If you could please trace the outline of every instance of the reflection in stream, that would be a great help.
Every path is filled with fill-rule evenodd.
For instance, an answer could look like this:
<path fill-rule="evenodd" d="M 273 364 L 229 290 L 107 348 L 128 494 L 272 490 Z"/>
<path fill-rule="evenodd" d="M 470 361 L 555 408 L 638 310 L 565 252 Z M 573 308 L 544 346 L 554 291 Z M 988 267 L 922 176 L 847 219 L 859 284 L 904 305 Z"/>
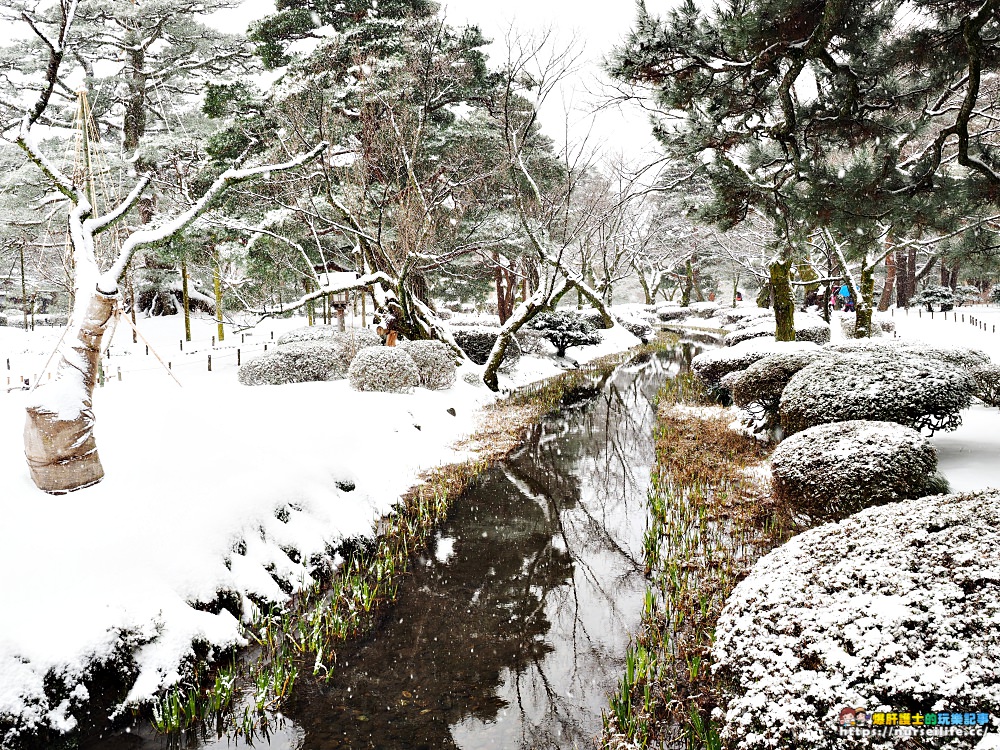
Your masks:
<path fill-rule="evenodd" d="M 548 418 L 531 430 L 524 448 L 484 475 L 453 507 L 448 520 L 400 588 L 398 600 L 368 637 L 341 647 L 331 682 L 322 685 L 302 676 L 285 711 L 286 726 L 260 747 L 324 750 L 331 748 L 505 748 L 594 747 L 601 730 L 601 714 L 621 674 L 629 634 L 637 628 L 646 587 L 641 560 L 641 544 L 646 522 L 646 493 L 653 457 L 654 397 L 663 380 L 691 361 L 689 347 L 625 365 L 597 382 L 595 396 Z M 226 737 L 209 746 L 226 747 Z"/>

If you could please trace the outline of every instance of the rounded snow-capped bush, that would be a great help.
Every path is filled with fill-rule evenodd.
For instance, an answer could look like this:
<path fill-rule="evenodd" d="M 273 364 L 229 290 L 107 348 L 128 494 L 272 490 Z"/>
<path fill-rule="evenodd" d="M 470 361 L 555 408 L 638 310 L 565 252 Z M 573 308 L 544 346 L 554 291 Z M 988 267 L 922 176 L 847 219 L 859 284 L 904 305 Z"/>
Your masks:
<path fill-rule="evenodd" d="M 734 346 L 745 341 L 756 338 L 774 337 L 776 328 L 776 324 L 773 318 L 769 319 L 764 319 L 753 320 L 751 325 L 742 326 L 740 325 L 734 330 L 726 334 L 722 342 L 728 346 Z"/>
<path fill-rule="evenodd" d="M 775 450 L 771 462 L 772 478 L 775 495 L 819 517 L 852 513 L 867 507 L 926 495 L 941 483 L 934 477 L 937 465 L 936 450 L 917 430 L 891 422 L 853 420 L 811 427 L 784 440 Z"/>
<path fill-rule="evenodd" d="M 346 371 L 343 347 L 333 342 L 313 341 L 302 341 L 281 346 L 247 362 L 240 367 L 237 380 L 244 385 L 277 385 L 293 383 L 331 380 L 345 377 Z"/>
<path fill-rule="evenodd" d="M 705 318 L 712 318 L 721 307 L 716 301 L 705 301 L 691 303 L 688 307 L 690 314 Z"/>
<path fill-rule="evenodd" d="M 455 355 L 447 345 L 439 341 L 434 340 L 404 341 L 399 345 L 413 360 L 418 368 L 420 385 L 429 389 L 440 390 L 449 388 L 456 382 L 456 372 Z"/>
<path fill-rule="evenodd" d="M 1000 406 L 1000 365 L 987 364 L 974 368 L 970 372 L 975 386 L 974 395 L 987 406 Z"/>
<path fill-rule="evenodd" d="M 646 322 L 637 318 L 621 317 L 620 321 L 623 327 L 633 335 L 644 343 L 648 343 L 654 336 L 654 328 Z"/>
<path fill-rule="evenodd" d="M 829 343 L 831 339 L 831 330 L 830 325 L 820 317 L 809 315 L 797 315 L 795 319 L 795 336 L 797 341 L 809 341 L 820 345 Z"/>
<path fill-rule="evenodd" d="M 724 324 L 730 325 L 747 326 L 751 325 L 757 320 L 769 317 L 773 318 L 773 312 L 768 308 L 763 308 L 752 306 L 739 306 L 734 308 L 720 308 L 716 314 L 722 320 Z"/>
<path fill-rule="evenodd" d="M 556 311 L 536 314 L 525 326 L 539 331 L 556 347 L 558 356 L 565 356 L 566 349 L 571 347 L 595 345 L 601 342 L 601 338 L 594 326 L 580 315 L 574 312 Z"/>
<path fill-rule="evenodd" d="M 692 316 L 692 312 L 688 308 L 672 304 L 657 306 L 656 313 L 660 320 L 666 322 L 680 320 Z"/>
<path fill-rule="evenodd" d="M 774 337 L 776 329 L 776 322 L 772 316 L 768 317 L 747 318 L 748 325 L 744 325 L 741 321 L 736 323 L 737 328 L 725 336 L 724 343 L 731 346 L 752 338 Z M 825 344 L 829 342 L 831 334 L 829 325 L 821 318 L 810 315 L 799 314 L 794 317 L 795 341 L 807 341 L 818 344 Z"/>
<path fill-rule="evenodd" d="M 995 566 L 1000 554 L 1000 491 L 921 498 L 868 509 L 838 523 L 827 524 L 798 535 L 757 562 L 749 576 L 734 589 L 718 621 L 712 656 L 724 694 L 724 745 L 735 750 L 758 750 L 791 747 L 801 750 L 892 750 L 901 747 L 899 737 L 872 734 L 851 738 L 837 734 L 838 715 L 844 707 L 865 708 L 869 716 L 876 712 L 980 711 L 997 715 L 1000 707 L 1000 579 Z M 942 737 L 938 748 L 971 748 L 978 738 Z"/>
<path fill-rule="evenodd" d="M 744 407 L 757 403 L 767 411 L 777 413 L 778 405 L 782 393 L 792 376 L 824 355 L 822 349 L 814 348 L 808 350 L 784 352 L 770 354 L 749 365 L 745 370 L 734 372 L 726 376 L 723 383 L 731 392 L 735 404 Z"/>
<path fill-rule="evenodd" d="M 787 435 L 819 424 L 857 420 L 891 421 L 920 430 L 954 430 L 961 424 L 960 412 L 969 406 L 974 386 L 971 376 L 962 368 L 944 366 L 943 361 L 917 355 L 897 347 L 877 348 L 871 347 L 860 351 L 836 352 L 802 369 L 792 377 L 782 394 L 779 408 L 781 425 Z"/>
<path fill-rule="evenodd" d="M 587 308 L 582 310 L 570 312 L 566 311 L 559 311 L 562 313 L 573 315 L 586 321 L 595 329 L 607 329 L 603 317 L 599 309 L 593 308 Z"/>
<path fill-rule="evenodd" d="M 279 345 L 295 343 L 307 341 L 328 340 L 332 339 L 339 330 L 337 327 L 329 325 L 316 325 L 312 326 L 306 326 L 291 330 L 283 334 L 276 339 L 276 344 Z"/>
<path fill-rule="evenodd" d="M 348 378 L 353 388 L 360 391 L 397 392 L 402 393 L 409 392 L 420 383 L 419 370 L 413 358 L 400 347 L 372 347 L 360 350 L 350 364 L 348 371 Z"/>
<path fill-rule="evenodd" d="M 555 353 L 555 348 L 540 331 L 524 327 L 519 329 L 515 335 L 522 353 L 543 356 L 548 356 Z"/>
<path fill-rule="evenodd" d="M 453 328 L 452 333 L 456 343 L 464 351 L 471 361 L 478 365 L 486 365 L 491 351 L 500 333 L 500 328 L 496 327 L 476 326 Z M 507 371 L 514 367 L 522 355 L 516 336 L 511 338 L 504 355 L 500 370 Z"/>
<path fill-rule="evenodd" d="M 754 338 L 730 347 L 724 347 L 708 351 L 694 357 L 691 364 L 696 375 L 709 387 L 718 387 L 723 376 L 729 373 L 744 370 L 752 364 L 772 354 L 802 351 L 818 350 L 817 346 L 810 342 L 781 342 L 766 338 Z"/>

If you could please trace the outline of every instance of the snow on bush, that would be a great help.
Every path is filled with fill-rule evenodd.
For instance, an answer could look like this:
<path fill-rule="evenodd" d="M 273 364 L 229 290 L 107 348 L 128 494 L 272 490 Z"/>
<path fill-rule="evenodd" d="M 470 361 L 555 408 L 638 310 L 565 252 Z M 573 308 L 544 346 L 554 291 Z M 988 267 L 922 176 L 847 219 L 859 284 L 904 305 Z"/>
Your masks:
<path fill-rule="evenodd" d="M 660 320 L 666 322 L 680 320 L 693 316 L 689 308 L 680 306 L 672 303 L 658 306 L 656 310 L 657 315 Z"/>
<path fill-rule="evenodd" d="M 932 445 L 918 431 L 890 422 L 854 420 L 811 427 L 783 441 L 774 452 L 771 463 L 773 485 L 776 496 L 819 516 L 855 512 L 866 507 L 926 495 L 939 484 L 933 476 L 937 466 L 937 455 Z"/>
<path fill-rule="evenodd" d="M 348 378 L 353 388 L 360 391 L 370 391 L 407 393 L 420 384 L 420 373 L 414 360 L 402 347 L 373 347 L 360 350 L 348 367 Z"/>
<path fill-rule="evenodd" d="M 291 343 L 310 341 L 333 341 L 346 347 L 350 352 L 348 363 L 359 350 L 371 346 L 382 346 L 382 340 L 375 332 L 365 328 L 351 329 L 341 332 L 337 326 L 315 325 L 292 330 L 279 337 L 276 343 L 280 346 Z"/>
<path fill-rule="evenodd" d="M 823 356 L 822 349 L 784 352 L 768 355 L 750 365 L 744 370 L 730 373 L 723 378 L 722 385 L 730 391 L 735 404 L 748 410 L 755 420 L 762 420 L 766 423 L 759 427 L 771 427 L 776 423 L 781 394 L 794 374 Z"/>
<path fill-rule="evenodd" d="M 713 317 L 720 308 L 719 304 L 713 301 L 692 302 L 688 308 L 690 314 L 705 318 Z"/>
<path fill-rule="evenodd" d="M 559 311 L 559 314 L 564 314 L 574 315 L 589 323 L 593 328 L 602 330 L 607 328 L 604 323 L 602 313 L 595 308 L 588 308 L 575 311 Z"/>
<path fill-rule="evenodd" d="M 439 341 L 434 340 L 406 341 L 399 345 L 412 358 L 418 369 L 420 385 L 426 388 L 437 390 L 450 388 L 455 382 L 456 378 L 455 355 L 447 345 Z"/>
<path fill-rule="evenodd" d="M 986 353 L 969 347 L 941 345 L 937 346 L 929 346 L 916 342 L 901 340 L 875 340 L 857 339 L 831 346 L 830 351 L 864 353 L 891 356 L 893 352 L 901 352 L 938 361 L 947 365 L 957 366 L 970 371 L 982 366 L 991 364 L 991 359 Z"/>
<path fill-rule="evenodd" d="M 839 318 L 842 334 L 845 339 L 854 339 L 856 334 L 856 314 L 846 313 Z M 882 335 L 883 329 L 873 320 L 870 330 L 870 337 L 878 337 Z"/>
<path fill-rule="evenodd" d="M 902 747 L 901 738 L 871 734 L 855 739 L 837 736 L 837 718 L 842 707 L 864 707 L 868 713 L 960 711 L 1000 712 L 1000 579 L 995 562 L 1000 556 L 1000 491 L 924 498 L 867 509 L 845 520 L 803 533 L 758 561 L 748 578 L 735 587 L 719 620 L 712 654 L 722 684 L 726 686 L 723 738 L 735 750 L 794 747 L 798 750 L 891 749 Z M 975 739 L 926 737 L 927 747 L 971 748 Z"/>
<path fill-rule="evenodd" d="M 586 346 L 599 344 L 601 340 L 600 336 L 594 326 L 580 315 L 572 312 L 559 311 L 539 313 L 527 323 L 527 327 L 539 331 L 556 347 L 558 356 L 563 357 L 568 347 Z"/>
<path fill-rule="evenodd" d="M 820 424 L 860 419 L 895 422 L 916 429 L 953 430 L 961 424 L 960 412 L 969 406 L 974 386 L 971 377 L 964 369 L 947 366 L 940 360 L 916 355 L 901 347 L 869 347 L 855 351 L 838 351 L 802 369 L 792 377 L 782 394 L 779 407 L 781 425 L 787 435 Z"/>
<path fill-rule="evenodd" d="M 623 327 L 633 335 L 644 343 L 648 343 L 654 336 L 654 331 L 653 327 L 643 320 L 637 318 L 625 317 L 618 318 Z"/>
<path fill-rule="evenodd" d="M 518 331 L 515 335 L 521 350 L 522 354 L 529 354 L 541 356 L 549 356 L 555 353 L 555 348 L 540 331 L 522 327 Z"/>
<path fill-rule="evenodd" d="M 989 364 L 979 366 L 970 370 L 974 385 L 974 395 L 987 406 L 1000 406 L 1000 366 Z"/>
<path fill-rule="evenodd" d="M 795 335 L 797 341 L 810 341 L 817 344 L 825 344 L 830 342 L 831 338 L 831 330 L 830 325 L 820 317 L 809 315 L 796 315 L 795 320 Z"/>
<path fill-rule="evenodd" d="M 733 308 L 720 308 L 716 314 L 726 325 L 752 325 L 755 320 L 769 317 L 773 318 L 773 311 L 768 308 L 753 307 L 749 306 L 745 307 L 742 306 Z"/>
<path fill-rule="evenodd" d="M 473 326 L 452 329 L 453 337 L 458 345 L 476 365 L 485 365 L 494 344 L 501 330 L 497 327 Z M 500 369 L 506 371 L 512 368 L 520 358 L 522 353 L 515 337 L 513 337 L 508 346 Z"/>
<path fill-rule="evenodd" d="M 776 322 L 772 316 L 757 316 L 736 322 L 737 328 L 725 337 L 725 344 L 731 346 L 752 338 L 757 338 L 775 335 Z M 805 314 L 797 314 L 795 318 L 795 340 L 800 341 L 808 341 L 818 344 L 825 344 L 829 342 L 831 334 L 830 327 L 821 317 Z"/>
<path fill-rule="evenodd" d="M 817 346 L 809 342 L 780 342 L 765 338 L 754 338 L 730 347 L 725 347 L 708 351 L 693 357 L 692 367 L 698 377 L 710 387 L 717 387 L 725 374 L 746 369 L 755 362 L 771 354 L 802 351 L 818 350 Z"/>
<path fill-rule="evenodd" d="M 287 344 L 279 347 L 245 363 L 239 368 L 238 379 L 241 384 L 250 386 L 261 385 L 278 385 L 303 382 L 331 380 L 344 377 L 346 372 L 343 347 L 333 342 L 313 341 L 306 341 Z"/>

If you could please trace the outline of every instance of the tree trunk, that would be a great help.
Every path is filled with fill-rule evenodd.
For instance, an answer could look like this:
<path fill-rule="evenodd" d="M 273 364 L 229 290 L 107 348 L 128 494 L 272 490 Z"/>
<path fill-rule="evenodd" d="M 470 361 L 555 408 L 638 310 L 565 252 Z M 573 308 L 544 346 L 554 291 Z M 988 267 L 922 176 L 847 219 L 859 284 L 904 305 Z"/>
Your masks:
<path fill-rule="evenodd" d="M 856 300 L 855 323 L 855 338 L 869 338 L 872 334 L 872 323 L 874 292 L 874 267 L 867 264 L 867 261 L 861 270 L 860 291 L 860 299 Z"/>
<path fill-rule="evenodd" d="M 75 341 L 67 344 L 72 352 L 61 358 L 54 380 L 38 389 L 48 395 L 43 404 L 28 405 L 24 435 L 25 453 L 32 479 L 39 489 L 54 494 L 61 494 L 97 483 L 104 475 L 93 432 L 95 418 L 92 406 L 92 395 L 97 376 L 100 357 L 101 340 L 114 309 L 115 296 L 103 294 L 95 290 L 82 320 L 74 327 Z"/>
<path fill-rule="evenodd" d="M 182 260 L 181 266 L 182 280 L 182 300 L 184 321 L 185 333 L 185 341 L 189 342 L 192 340 L 191 329 L 190 306 L 190 301 L 188 283 L 188 276 L 186 260 Z"/>
<path fill-rule="evenodd" d="M 220 343 L 224 341 L 225 332 L 223 322 L 223 311 L 221 285 L 221 270 L 217 262 L 213 268 L 213 283 L 216 306 L 217 336 Z"/>
<path fill-rule="evenodd" d="M 890 253 L 885 258 L 886 276 L 877 309 L 881 312 L 888 310 L 892 300 L 892 293 L 896 283 L 896 266 L 895 253 Z"/>
<path fill-rule="evenodd" d="M 951 270 L 948 284 L 953 291 L 957 289 L 959 278 L 959 271 L 960 265 L 957 261 L 951 268 Z"/>
<path fill-rule="evenodd" d="M 910 280 L 913 270 L 909 265 L 907 253 L 903 251 L 897 251 L 895 254 L 896 292 L 896 301 L 897 307 L 903 308 L 908 307 L 910 295 L 909 296 Z"/>
<path fill-rule="evenodd" d="M 777 341 L 795 341 L 794 317 L 795 303 L 789 276 L 791 265 L 790 253 L 774 257 L 769 265 L 770 277 L 770 286 L 773 292 L 774 309 L 776 324 L 776 330 L 775 337 Z"/>
<path fill-rule="evenodd" d="M 681 306 L 686 307 L 690 305 L 691 301 L 691 293 L 694 287 L 693 267 L 691 261 L 687 259 L 685 266 L 685 280 L 681 300 Z"/>

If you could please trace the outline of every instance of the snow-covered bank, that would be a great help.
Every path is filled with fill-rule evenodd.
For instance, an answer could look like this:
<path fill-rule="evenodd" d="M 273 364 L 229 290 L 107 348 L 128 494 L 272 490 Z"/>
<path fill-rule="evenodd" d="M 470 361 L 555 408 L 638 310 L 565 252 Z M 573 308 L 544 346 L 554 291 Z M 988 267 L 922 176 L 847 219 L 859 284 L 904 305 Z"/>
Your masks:
<path fill-rule="evenodd" d="M 194 640 L 219 648 L 239 643 L 239 624 L 226 609 L 216 614 L 193 605 L 215 601 L 219 592 L 232 592 L 249 609 L 250 598 L 282 601 L 286 595 L 273 578 L 295 587 L 309 581 L 309 558 L 329 553 L 344 537 L 371 533 L 373 525 L 428 468 L 472 457 L 468 450 L 451 447 L 475 431 L 479 409 L 496 398 L 490 391 L 461 380 L 445 392 L 418 389 L 412 394 L 358 393 L 345 381 L 248 387 L 236 384 L 235 349 L 211 349 L 212 321 L 198 321 L 194 342 L 181 354 L 177 333 L 179 318 L 145 321 L 141 329 L 181 379 L 181 388 L 120 328 L 105 367 L 110 381 L 95 394 L 98 442 L 107 476 L 99 485 L 64 496 L 45 496 L 30 482 L 21 445 L 24 391 L 0 392 L 0 571 L 0 723 L 71 730 L 73 705 L 88 701 L 82 682 L 94 661 L 114 660 L 137 674 L 129 698 L 141 701 L 175 680 Z M 38 372 L 60 331 L 35 336 L 0 327 L 0 351 L 12 356 L 12 371 Z M 638 343 L 626 332 L 614 328 L 601 345 L 570 351 L 577 360 L 588 360 Z M 526 357 L 508 386 L 561 371 L 553 362 Z M 66 684 L 70 697 L 52 705 L 44 687 L 47 675 Z M 269 327 L 253 336 L 259 352 L 272 333 Z M 301 320 L 274 322 L 276 332 L 303 324 Z M 207 371 L 207 355 L 214 355 L 213 372 Z"/>

